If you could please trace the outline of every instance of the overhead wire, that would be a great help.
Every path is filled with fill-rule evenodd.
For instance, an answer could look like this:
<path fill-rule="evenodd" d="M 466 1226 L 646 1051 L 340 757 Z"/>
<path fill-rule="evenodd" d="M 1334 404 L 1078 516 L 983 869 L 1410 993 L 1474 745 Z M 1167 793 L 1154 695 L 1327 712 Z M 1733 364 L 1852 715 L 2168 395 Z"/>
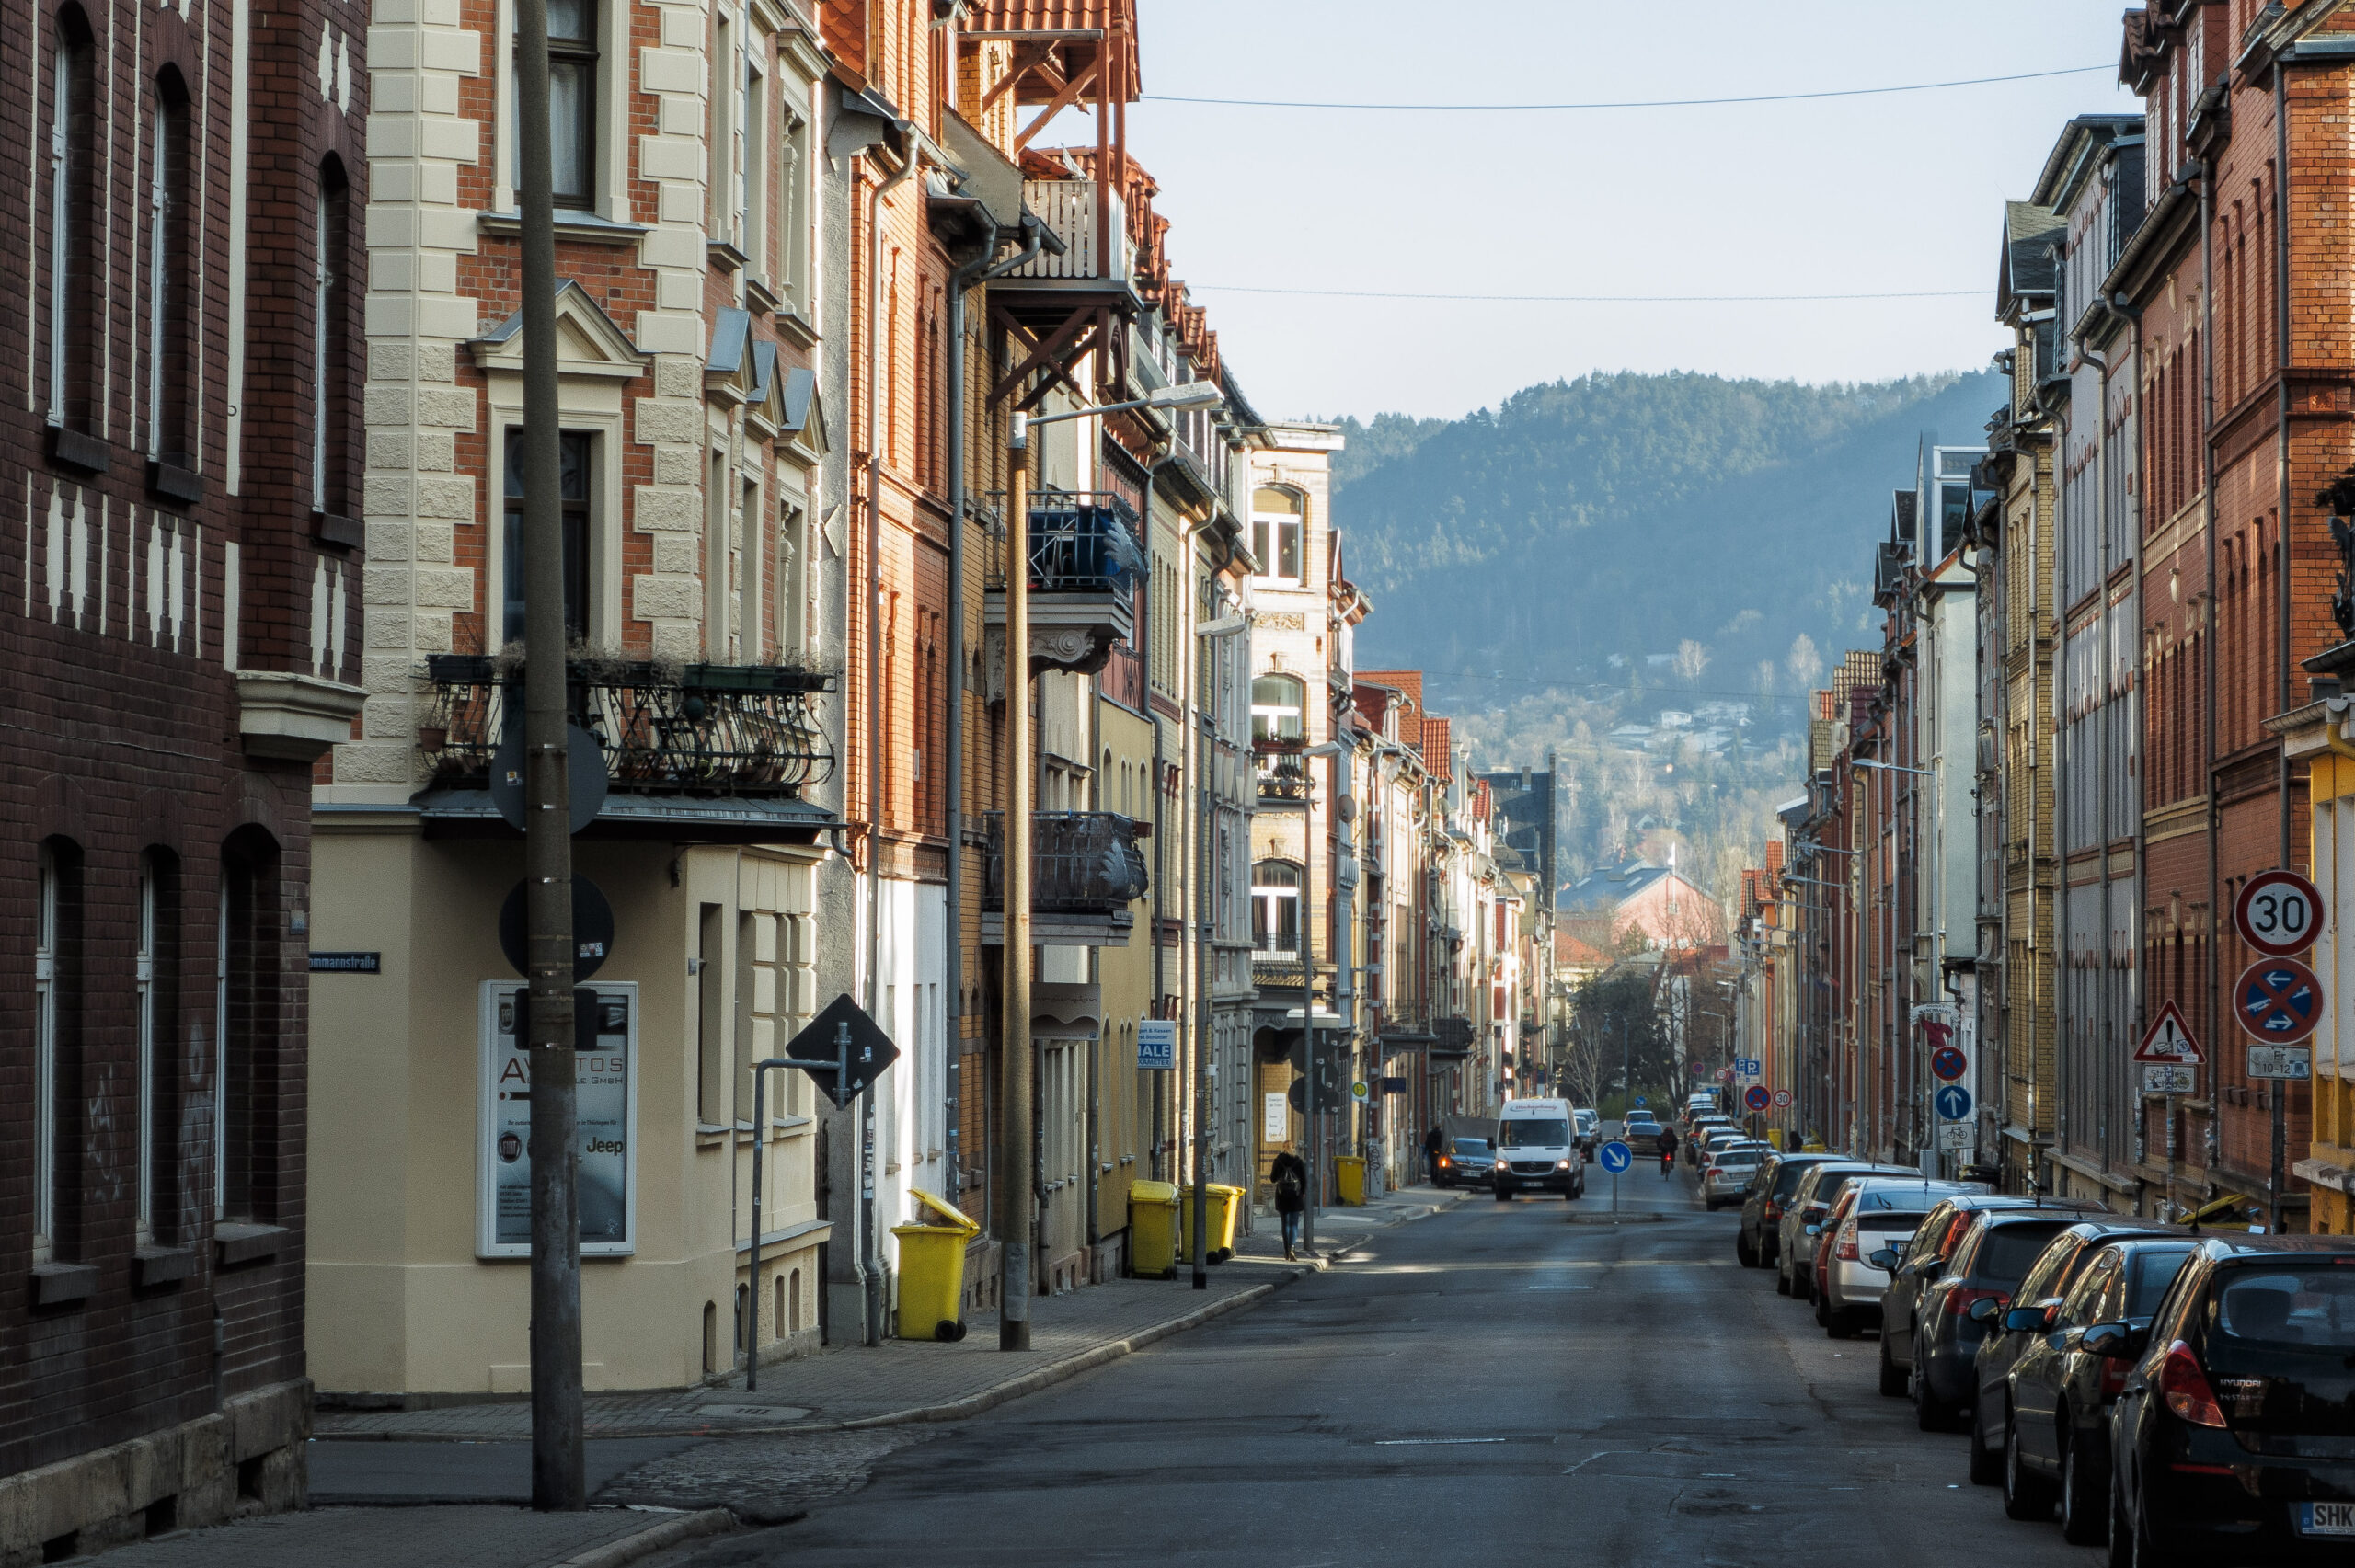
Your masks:
<path fill-rule="evenodd" d="M 1244 108 L 1396 112 L 1568 112 L 1749 105 L 1882 96 L 1949 89 L 2116 71 L 2114 63 L 1931 82 L 1759 95 L 1733 95 L 1706 97 L 1545 103 L 1429 103 L 1253 99 L 1155 94 L 1140 94 L 1141 101 Z"/>
<path fill-rule="evenodd" d="M 1189 282 L 1185 285 L 1189 292 L 1217 292 L 1298 297 L 1318 297 L 1397 301 L 1634 304 L 1638 303 L 1777 303 L 1847 302 L 1971 297 L 1987 297 L 1994 292 L 1991 289 L 1793 294 L 1597 295 L 1562 295 L 1327 290 Z"/>

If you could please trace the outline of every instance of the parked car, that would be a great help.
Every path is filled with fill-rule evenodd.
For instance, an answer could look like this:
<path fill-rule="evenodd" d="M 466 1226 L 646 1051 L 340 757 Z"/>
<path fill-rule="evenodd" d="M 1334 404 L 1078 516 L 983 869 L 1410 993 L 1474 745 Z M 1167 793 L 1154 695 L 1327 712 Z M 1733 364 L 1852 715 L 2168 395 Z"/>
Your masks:
<path fill-rule="evenodd" d="M 2129 1368 L 2111 1420 L 2111 1537 L 2138 1562 L 2345 1562 L 2355 1541 L 2355 1241 L 2338 1236 L 2268 1236 L 2212 1232 L 2202 1235 L 2146 1332 L 2108 1322 L 2089 1327 L 2079 1343 L 2088 1352 L 2119 1357 Z"/>
<path fill-rule="evenodd" d="M 1739 1145 L 1718 1151 L 1704 1173 L 1701 1183 L 1705 1207 L 1713 1211 L 1730 1203 L 1739 1203 L 1762 1163 L 1766 1149 L 1764 1145 Z"/>
<path fill-rule="evenodd" d="M 1706 1115 L 1689 1119 L 1683 1137 L 1685 1154 L 1695 1162 L 1709 1137 L 1716 1132 L 1735 1130 L 1731 1117 Z"/>
<path fill-rule="evenodd" d="M 2165 1222 L 2127 1216 L 2103 1217 L 2065 1225 L 2053 1235 L 2006 1299 L 1987 1299 L 1972 1303 L 1968 1313 L 1986 1330 L 1975 1359 L 1969 1474 L 1975 1482 L 1991 1485 L 2005 1479 L 2006 1424 L 2009 1419 L 2009 1374 L 2029 1345 L 2041 1344 L 2060 1307 L 2108 1238 L 2170 1229 Z M 2013 1489 L 2005 1481 L 2008 1505 Z"/>
<path fill-rule="evenodd" d="M 1934 1205 L 1943 1198 L 1985 1192 L 1982 1184 L 1876 1177 L 1855 1183 L 1848 1190 L 1855 1198 L 1839 1217 L 1836 1228 L 1827 1225 L 1828 1250 L 1816 1276 L 1817 1319 L 1832 1338 L 1851 1338 L 1862 1328 L 1878 1323 L 1888 1274 L 1870 1259 L 1884 1247 L 1911 1236 Z"/>
<path fill-rule="evenodd" d="M 1778 1247 L 1777 1292 L 1811 1300 L 1813 1257 L 1820 1227 L 1841 1190 L 1851 1182 L 1876 1176 L 1904 1176 L 1909 1169 L 1851 1160 L 1816 1164 L 1804 1174 L 1783 1215 Z"/>
<path fill-rule="evenodd" d="M 1434 1159 L 1434 1181 L 1441 1187 L 1488 1185 L 1492 1181 L 1496 1156 L 1486 1138 L 1459 1136 L 1452 1139 Z"/>
<path fill-rule="evenodd" d="M 1924 1431 L 1949 1430 L 1976 1397 L 1976 1360 L 1980 1345 L 2023 1278 L 2054 1236 L 2072 1223 L 2081 1210 L 2037 1209 L 1989 1209 L 1975 1214 L 1947 1265 L 1924 1286 L 1914 1307 L 1910 1368 L 1917 1425 Z M 1982 1301 L 1993 1304 L 1974 1312 Z"/>
<path fill-rule="evenodd" d="M 2064 1537 L 2074 1544 L 2100 1544 L 2108 1533 L 2109 1411 L 2125 1380 L 2125 1363 L 2085 1351 L 2084 1333 L 2097 1322 L 2124 1322 L 2131 1332 L 2146 1332 L 2156 1306 L 2195 1250 L 2195 1239 L 2171 1226 L 2162 1232 L 2110 1236 L 2094 1249 L 2057 1309 L 2016 1304 L 2006 1314 L 2005 1327 L 2021 1345 L 2008 1372 L 2006 1444 L 2001 1463 L 2007 1511 L 2016 1517 L 2042 1517 L 2058 1498 Z M 1980 1352 L 1984 1363 L 1995 1342 L 1991 1341 Z M 1981 1466 L 1974 1449 L 1974 1479 Z"/>
<path fill-rule="evenodd" d="M 1867 1258 L 1889 1272 L 1889 1280 L 1883 1291 L 1879 1346 L 1879 1391 L 1888 1397 L 1905 1397 L 1911 1391 L 1912 1347 L 1922 1291 L 1939 1276 L 1980 1211 L 2036 1208 L 2039 1200 L 2020 1195 L 1963 1195 L 1938 1202 L 1910 1238 L 1890 1248 L 1886 1260 L 1876 1252 Z"/>
<path fill-rule="evenodd" d="M 1765 1266 L 1775 1263 L 1778 1257 L 1782 1212 L 1807 1170 L 1817 1164 L 1837 1162 L 1838 1156 L 1815 1153 L 1783 1153 L 1769 1160 L 1762 1169 L 1758 1182 L 1746 1194 L 1736 1245 L 1737 1259 L 1745 1266 Z"/>
<path fill-rule="evenodd" d="M 1591 1108 L 1580 1107 L 1573 1112 L 1577 1146 L 1582 1153 L 1586 1162 L 1593 1163 L 1600 1140 L 1599 1134 L 1600 1120 L 1598 1113 Z"/>

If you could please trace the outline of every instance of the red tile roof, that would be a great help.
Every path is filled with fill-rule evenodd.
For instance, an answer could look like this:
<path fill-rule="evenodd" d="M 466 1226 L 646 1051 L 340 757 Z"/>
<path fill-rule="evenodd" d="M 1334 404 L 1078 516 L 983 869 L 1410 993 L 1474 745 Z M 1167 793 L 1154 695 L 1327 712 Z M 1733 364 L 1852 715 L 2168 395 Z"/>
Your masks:
<path fill-rule="evenodd" d="M 1416 670 L 1358 670 L 1355 678 L 1361 681 L 1394 688 L 1405 693 L 1409 702 L 1399 713 L 1399 740 L 1406 745 L 1418 748 L 1421 746 L 1424 722 L 1423 701 L 1423 672 Z"/>
<path fill-rule="evenodd" d="M 1423 719 L 1417 743 L 1424 759 L 1426 769 L 1435 778 L 1442 782 L 1452 780 L 1451 720 L 1428 715 Z"/>

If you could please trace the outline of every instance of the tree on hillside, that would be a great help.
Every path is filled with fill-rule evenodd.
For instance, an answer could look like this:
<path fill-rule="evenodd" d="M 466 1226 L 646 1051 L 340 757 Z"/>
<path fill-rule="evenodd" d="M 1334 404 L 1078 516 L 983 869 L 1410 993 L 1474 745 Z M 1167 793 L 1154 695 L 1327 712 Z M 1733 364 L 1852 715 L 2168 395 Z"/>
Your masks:
<path fill-rule="evenodd" d="M 1803 692 L 1812 689 L 1823 668 L 1822 661 L 1813 639 L 1802 632 L 1794 640 L 1786 662 L 1793 689 Z"/>
<path fill-rule="evenodd" d="M 1696 685 L 1709 664 L 1711 656 L 1706 647 L 1694 639 L 1687 638 L 1680 641 L 1673 660 L 1674 672 L 1688 685 Z"/>

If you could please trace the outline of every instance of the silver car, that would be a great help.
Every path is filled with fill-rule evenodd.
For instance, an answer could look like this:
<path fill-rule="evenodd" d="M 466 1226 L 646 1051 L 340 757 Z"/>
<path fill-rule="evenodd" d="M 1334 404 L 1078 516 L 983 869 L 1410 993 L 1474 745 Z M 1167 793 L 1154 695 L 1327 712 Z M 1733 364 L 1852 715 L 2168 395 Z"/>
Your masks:
<path fill-rule="evenodd" d="M 1879 1321 L 1881 1298 L 1888 1283 L 1888 1273 L 1870 1260 L 1878 1250 L 1899 1244 L 1914 1232 L 1929 1211 L 1944 1198 L 1988 1191 L 1983 1183 L 1877 1177 L 1855 1184 L 1855 1197 L 1847 1205 L 1826 1257 L 1825 1277 L 1816 1284 L 1816 1317 L 1832 1338 L 1848 1338 Z"/>
<path fill-rule="evenodd" d="M 1703 1171 L 1702 1191 L 1706 1207 L 1711 1210 L 1740 1202 L 1771 1147 L 1762 1142 L 1729 1145 L 1717 1152 Z"/>

